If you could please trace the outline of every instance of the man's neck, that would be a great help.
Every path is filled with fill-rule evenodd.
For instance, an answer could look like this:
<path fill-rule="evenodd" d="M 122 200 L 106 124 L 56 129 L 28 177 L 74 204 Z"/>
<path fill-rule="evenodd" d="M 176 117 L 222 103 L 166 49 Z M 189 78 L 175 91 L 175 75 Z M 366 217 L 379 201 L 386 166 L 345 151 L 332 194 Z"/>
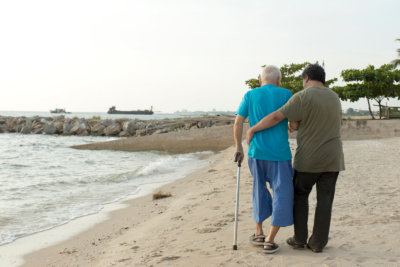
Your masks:
<path fill-rule="evenodd" d="M 306 88 L 311 87 L 313 87 L 326 88 L 326 87 L 322 82 L 314 80 L 310 80 L 310 82 L 309 80 L 306 86 Z"/>
<path fill-rule="evenodd" d="M 267 82 L 263 82 L 262 81 L 261 86 L 268 85 L 273 85 L 279 87 L 276 83 Z"/>

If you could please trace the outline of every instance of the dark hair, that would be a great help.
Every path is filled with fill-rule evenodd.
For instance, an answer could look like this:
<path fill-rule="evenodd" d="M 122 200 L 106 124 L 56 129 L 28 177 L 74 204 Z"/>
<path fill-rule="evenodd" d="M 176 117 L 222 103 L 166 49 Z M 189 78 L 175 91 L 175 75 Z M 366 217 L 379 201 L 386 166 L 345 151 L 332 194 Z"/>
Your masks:
<path fill-rule="evenodd" d="M 323 68 L 323 67 L 316 63 L 317 64 L 310 64 L 306 66 L 302 73 L 302 77 L 303 79 L 307 76 L 310 80 L 314 80 L 322 82 L 324 85 L 325 83 L 325 72 Z"/>

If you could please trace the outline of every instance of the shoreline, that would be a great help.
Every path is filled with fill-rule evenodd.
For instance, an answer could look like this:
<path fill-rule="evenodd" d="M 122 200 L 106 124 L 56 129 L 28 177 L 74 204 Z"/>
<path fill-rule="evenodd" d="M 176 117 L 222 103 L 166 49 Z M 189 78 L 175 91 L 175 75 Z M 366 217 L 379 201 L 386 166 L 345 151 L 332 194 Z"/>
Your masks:
<path fill-rule="evenodd" d="M 238 251 L 232 251 L 236 179 L 237 168 L 233 161 L 234 146 L 210 156 L 209 166 L 188 175 L 184 178 L 163 186 L 161 190 L 172 193 L 172 197 L 153 201 L 150 196 L 143 197 L 127 201 L 128 207 L 111 212 L 109 219 L 94 226 L 75 237 L 25 256 L 25 266 L 209 266 L 253 266 L 269 264 L 276 266 L 304 266 L 339 265 L 343 266 L 370 265 L 396 266 L 400 259 L 400 249 L 396 234 L 396 227 L 400 221 L 400 211 L 397 206 L 400 196 L 400 183 L 396 169 L 398 162 L 398 152 L 396 148 L 400 146 L 400 138 L 364 140 L 344 140 L 344 147 L 347 170 L 341 173 L 338 180 L 332 218 L 329 244 L 323 252 L 316 254 L 306 250 L 294 250 L 285 243 L 285 239 L 293 234 L 293 227 L 281 228 L 275 241 L 282 247 L 276 255 L 264 255 L 260 249 L 249 244 L 248 237 L 254 230 L 251 205 L 252 179 L 246 164 L 242 164 L 239 212 Z M 313 211 L 315 207 L 315 189 L 310 196 L 310 208 L 309 225 L 313 224 Z M 291 139 L 291 148 L 296 147 Z M 383 149 L 385 156 L 379 157 Z"/>
<path fill-rule="evenodd" d="M 4 244 L 0 246 L 0 261 L 7 266 L 21 266 L 25 264 L 24 257 L 39 250 L 45 249 L 66 241 L 95 227 L 111 218 L 113 212 L 127 208 L 130 201 L 151 195 L 166 184 L 176 182 L 174 181 L 170 182 L 146 184 L 141 186 L 137 191 L 122 199 L 111 203 L 105 204 L 101 210 L 97 212 L 72 219 L 69 221 L 57 226 L 41 231 L 21 237 L 9 243 Z"/>
<path fill-rule="evenodd" d="M 49 258 L 61 255 L 70 255 L 74 254 L 77 246 L 82 241 L 79 236 L 84 236 L 83 240 L 87 241 L 89 236 L 94 242 L 103 240 L 99 236 L 107 239 L 116 232 L 120 232 L 128 228 L 123 226 L 126 219 L 119 221 L 113 219 L 124 217 L 132 210 L 140 209 L 140 213 L 148 213 L 140 207 L 141 205 L 148 206 L 158 206 L 159 202 L 167 201 L 174 196 L 158 200 L 152 200 L 152 194 L 159 191 L 168 192 L 180 185 L 199 170 L 195 170 L 186 176 L 170 182 L 147 185 L 145 188 L 141 188 L 138 194 L 104 206 L 100 212 L 75 219 L 65 224 L 15 240 L 13 243 L 4 245 L 11 245 L 6 249 L 2 250 L 0 246 L 0 260 L 7 259 L 11 266 L 21 267 L 28 266 L 54 266 L 53 263 L 44 260 L 48 254 L 53 254 Z M 146 214 L 145 218 L 140 216 L 126 216 L 135 224 L 151 219 L 153 217 Z M 209 161 L 206 168 L 208 168 L 221 156 L 216 152 L 205 157 Z M 18 257 L 17 261 L 1 257 L 2 253 Z M 33 249 L 31 245 L 38 243 L 42 243 L 37 249 Z M 30 242 L 28 246 L 21 244 L 26 241 Z M 57 239 L 52 241 L 47 241 L 54 237 Z M 15 253 L 15 251 L 21 252 L 21 248 L 23 253 Z M 86 244 L 93 244 L 93 241 Z M 61 230 L 61 234 L 56 233 Z M 46 239 L 43 242 L 42 238 Z"/>

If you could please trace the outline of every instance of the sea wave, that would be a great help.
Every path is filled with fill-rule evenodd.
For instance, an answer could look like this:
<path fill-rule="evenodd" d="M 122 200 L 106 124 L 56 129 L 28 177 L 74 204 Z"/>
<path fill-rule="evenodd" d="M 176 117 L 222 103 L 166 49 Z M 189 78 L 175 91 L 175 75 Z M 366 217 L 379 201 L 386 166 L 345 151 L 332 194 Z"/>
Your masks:
<path fill-rule="evenodd" d="M 102 151 L 76 150 L 68 148 L 72 145 L 105 140 L 110 138 L 51 136 L 35 135 L 1 134 L 0 139 L 0 154 L 7 155 L 6 159 L 2 158 L 0 173 L 0 209 L 2 213 L 0 219 L 0 245 L 11 242 L 17 238 L 49 229 L 68 222 L 76 218 L 99 212 L 105 205 L 120 200 L 138 192 L 144 184 L 162 184 L 181 178 L 192 170 L 204 166 L 207 162 L 201 156 L 210 152 L 175 155 L 147 152 Z M 9 146 L 13 147 L 12 153 L 3 153 L 11 150 Z"/>

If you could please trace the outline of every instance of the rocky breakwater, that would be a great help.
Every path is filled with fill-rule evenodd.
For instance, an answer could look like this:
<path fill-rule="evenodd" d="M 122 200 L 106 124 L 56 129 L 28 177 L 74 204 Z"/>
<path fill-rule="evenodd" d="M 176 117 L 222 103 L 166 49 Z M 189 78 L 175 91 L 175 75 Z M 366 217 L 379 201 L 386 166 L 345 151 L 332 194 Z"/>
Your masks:
<path fill-rule="evenodd" d="M 148 120 L 128 119 L 118 119 L 114 120 L 108 119 L 87 119 L 69 118 L 64 116 L 46 117 L 12 117 L 0 116 L 0 133 L 42 134 L 46 134 L 51 135 L 55 134 L 59 135 L 100 136 L 131 137 L 145 136 L 155 134 L 161 134 L 171 132 L 178 132 L 195 128 L 205 128 L 215 126 L 229 125 L 234 123 L 234 117 L 228 116 L 207 116 L 195 118 L 181 119 Z"/>

